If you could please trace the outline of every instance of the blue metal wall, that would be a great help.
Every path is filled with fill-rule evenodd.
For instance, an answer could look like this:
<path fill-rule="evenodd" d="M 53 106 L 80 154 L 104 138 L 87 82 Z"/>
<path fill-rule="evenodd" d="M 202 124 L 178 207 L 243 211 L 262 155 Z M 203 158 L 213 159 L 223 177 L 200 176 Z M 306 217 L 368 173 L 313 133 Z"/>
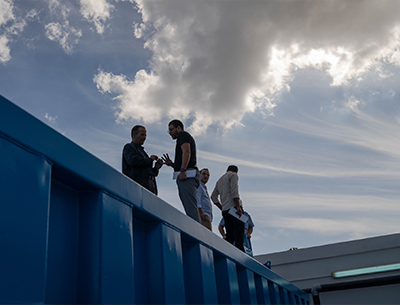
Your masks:
<path fill-rule="evenodd" d="M 101 304 L 308 304 L 308 295 L 223 240 L 84 150 L 46 125 L 0 96 L 0 303 Z"/>

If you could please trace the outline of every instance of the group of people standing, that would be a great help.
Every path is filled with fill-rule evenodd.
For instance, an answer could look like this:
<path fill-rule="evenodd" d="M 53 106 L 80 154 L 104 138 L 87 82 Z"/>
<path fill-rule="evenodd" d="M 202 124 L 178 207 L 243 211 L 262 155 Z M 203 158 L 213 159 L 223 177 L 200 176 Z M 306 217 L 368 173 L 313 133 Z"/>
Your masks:
<path fill-rule="evenodd" d="M 238 184 L 238 167 L 234 165 L 229 166 L 226 173 L 218 180 L 210 198 L 206 185 L 210 176 L 210 172 L 206 167 L 199 171 L 197 165 L 196 145 L 193 137 L 185 130 L 182 122 L 178 120 L 172 120 L 168 125 L 168 133 L 176 141 L 174 162 L 167 153 L 160 158 L 155 155 L 148 155 L 143 147 L 147 135 L 145 126 L 139 125 L 134 126 L 131 131 L 132 141 L 124 146 L 122 160 L 122 172 L 129 177 L 156 195 L 158 194 L 156 178 L 162 165 L 172 166 L 178 189 L 179 196 L 187 215 L 212 231 L 212 204 L 216 205 L 222 212 L 222 218 L 219 226 L 219 230 L 224 239 L 244 252 L 244 245 L 249 241 L 254 225 L 249 214 L 244 211 L 240 198 Z"/>

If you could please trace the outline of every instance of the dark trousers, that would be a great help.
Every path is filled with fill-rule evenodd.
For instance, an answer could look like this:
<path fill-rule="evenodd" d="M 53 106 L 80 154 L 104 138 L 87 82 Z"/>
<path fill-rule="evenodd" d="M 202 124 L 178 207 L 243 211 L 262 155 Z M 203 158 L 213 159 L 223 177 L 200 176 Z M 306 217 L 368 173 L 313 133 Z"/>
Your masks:
<path fill-rule="evenodd" d="M 226 240 L 230 243 L 235 245 L 236 247 L 244 252 L 244 248 L 243 244 L 244 240 L 244 223 L 233 216 L 227 211 L 223 211 L 222 214 L 223 217 L 225 222 L 226 236 Z"/>
<path fill-rule="evenodd" d="M 156 196 L 158 193 L 157 186 L 156 184 L 155 177 L 151 175 L 149 175 L 148 182 L 148 190 L 155 194 Z"/>

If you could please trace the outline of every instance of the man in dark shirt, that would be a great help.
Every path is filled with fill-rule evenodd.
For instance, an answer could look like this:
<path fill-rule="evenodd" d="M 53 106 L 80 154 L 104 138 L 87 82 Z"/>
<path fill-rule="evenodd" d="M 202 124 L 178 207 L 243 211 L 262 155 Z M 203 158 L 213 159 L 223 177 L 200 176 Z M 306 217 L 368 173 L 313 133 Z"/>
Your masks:
<path fill-rule="evenodd" d="M 144 150 L 143 145 L 146 139 L 146 130 L 144 126 L 138 125 L 133 127 L 131 132 L 132 142 L 125 145 L 123 150 L 122 163 L 122 172 L 129 177 L 150 191 L 157 195 L 158 192 L 155 178 L 158 174 L 159 170 L 162 165 L 162 160 L 155 155 L 148 156 L 148 155 Z M 157 161 L 156 162 L 153 168 L 153 161 Z"/>
<path fill-rule="evenodd" d="M 197 189 L 200 184 L 200 174 L 196 165 L 196 147 L 195 142 L 192 136 L 184 130 L 183 123 L 178 120 L 172 120 L 168 126 L 168 131 L 172 139 L 176 140 L 175 159 L 173 163 L 168 154 L 164 154 L 162 158 L 165 164 L 174 168 L 174 171 L 177 175 L 176 179 L 178 187 L 179 195 L 186 213 L 190 217 L 196 221 L 200 222 L 199 212 L 197 206 Z"/>

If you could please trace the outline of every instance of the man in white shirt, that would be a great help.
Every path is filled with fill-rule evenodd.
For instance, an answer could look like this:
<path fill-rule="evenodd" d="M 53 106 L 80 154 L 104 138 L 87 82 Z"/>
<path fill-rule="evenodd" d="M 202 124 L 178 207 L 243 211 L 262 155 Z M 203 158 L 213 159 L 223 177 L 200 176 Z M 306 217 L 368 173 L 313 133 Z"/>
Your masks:
<path fill-rule="evenodd" d="M 234 216 L 229 213 L 229 210 L 234 207 L 236 209 L 235 213 L 240 217 L 242 214 L 242 210 L 240 206 L 240 200 L 238 182 L 238 167 L 234 165 L 230 165 L 227 170 L 227 171 L 217 182 L 211 196 L 212 201 L 222 210 L 222 215 L 225 221 L 226 235 L 226 240 L 231 244 L 235 243 L 236 247 L 244 252 L 243 242 L 244 236 L 244 223 Z M 220 201 L 218 198 L 219 195 Z"/>
<path fill-rule="evenodd" d="M 212 218 L 213 220 L 212 211 L 212 205 L 207 189 L 206 184 L 208 181 L 210 176 L 210 172 L 207 168 L 203 168 L 200 172 L 200 185 L 197 191 L 197 205 L 199 212 L 201 220 L 202 225 L 203 225 L 212 231 Z"/>

